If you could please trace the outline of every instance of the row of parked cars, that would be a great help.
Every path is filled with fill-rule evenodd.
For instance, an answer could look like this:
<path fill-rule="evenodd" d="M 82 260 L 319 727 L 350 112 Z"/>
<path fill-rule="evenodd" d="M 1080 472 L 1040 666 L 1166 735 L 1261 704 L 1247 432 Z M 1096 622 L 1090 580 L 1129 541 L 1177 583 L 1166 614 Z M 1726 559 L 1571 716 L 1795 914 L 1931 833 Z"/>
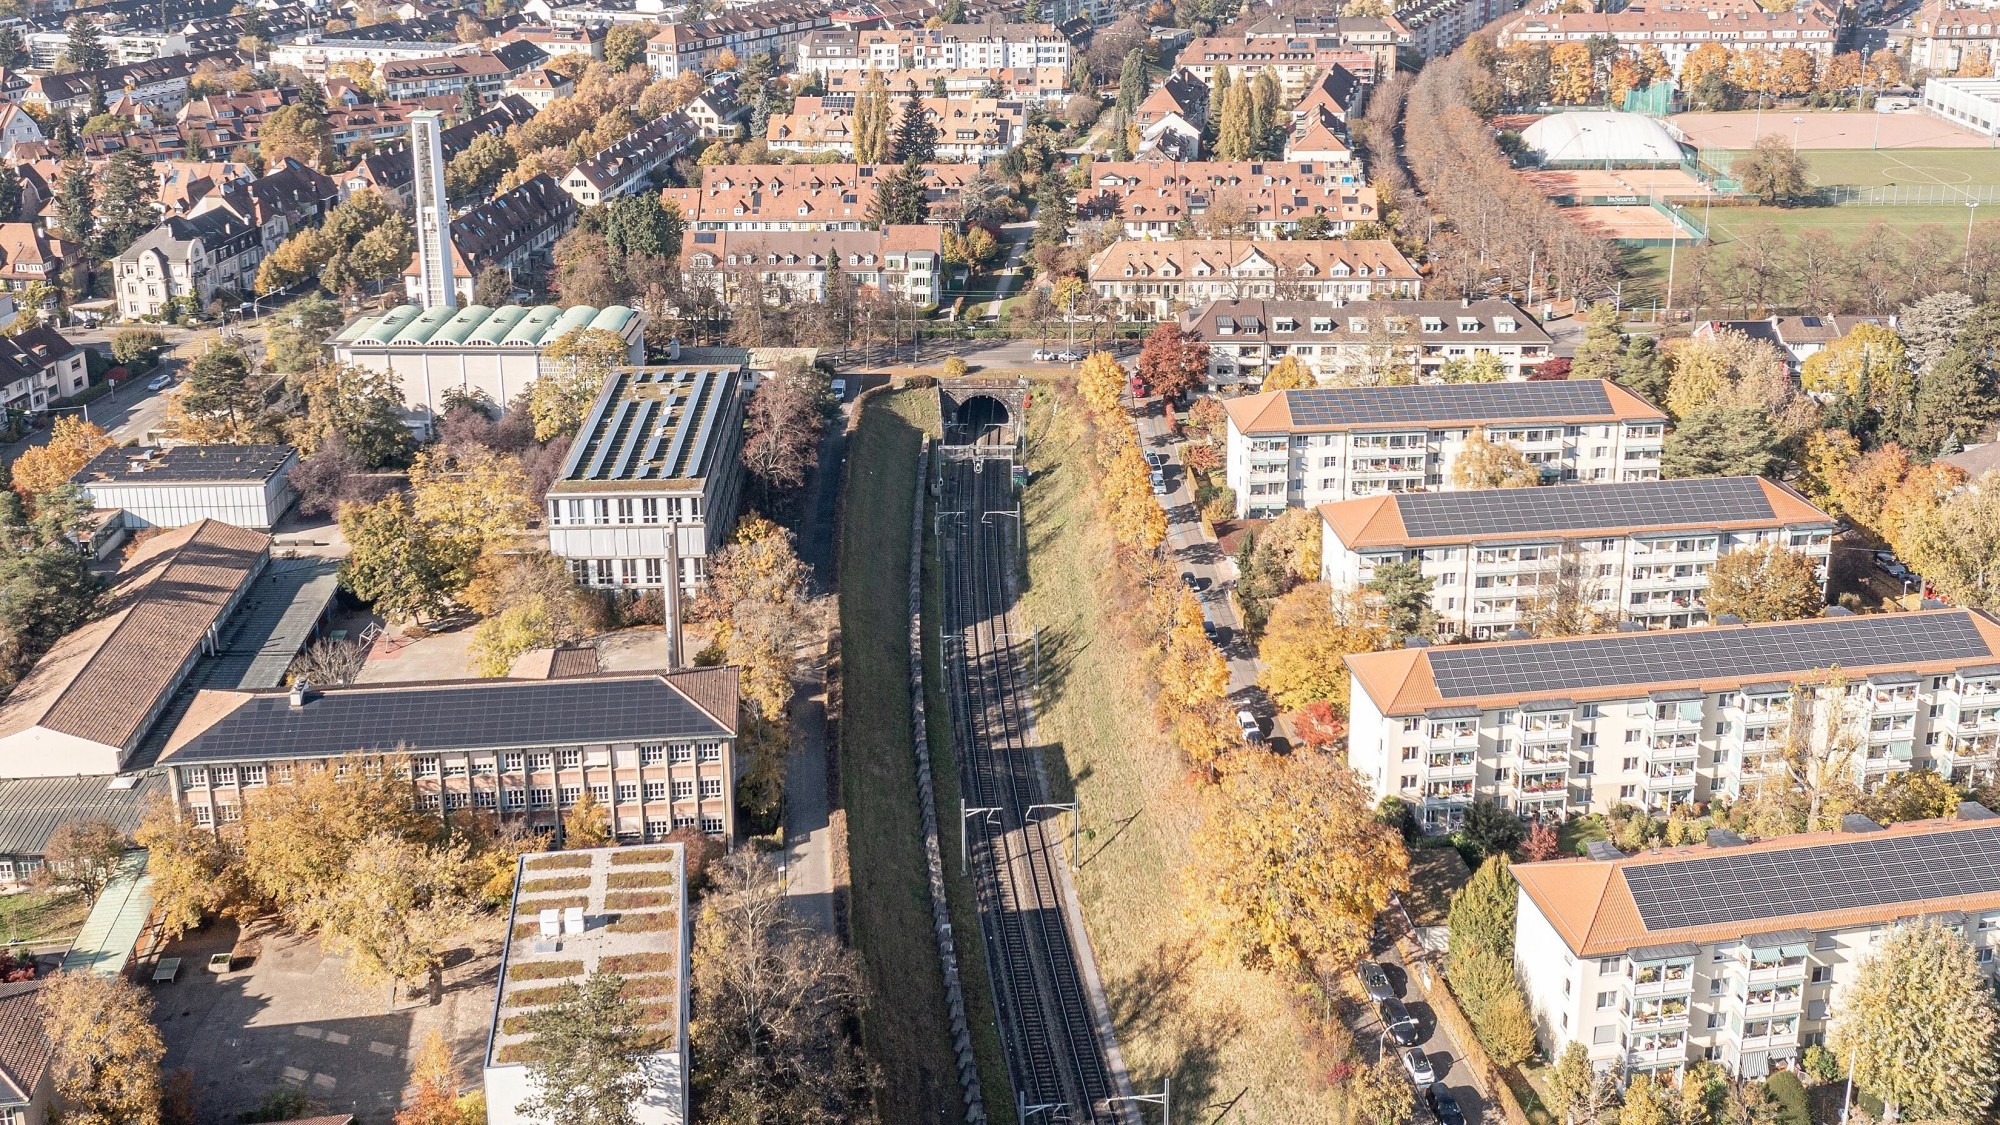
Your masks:
<path fill-rule="evenodd" d="M 1441 1125 L 1467 1125 L 1464 1113 L 1449 1089 L 1440 1080 L 1439 1073 L 1419 1045 L 1422 1037 L 1417 1022 L 1397 995 L 1383 967 L 1376 962 L 1363 962 L 1357 971 L 1369 1000 L 1375 1005 L 1388 1039 L 1396 1045 L 1398 1058 L 1421 1098 Z"/>
<path fill-rule="evenodd" d="M 1084 357 L 1082 353 L 1072 350 L 1061 350 L 1039 349 L 1032 354 L 1032 359 L 1036 362 L 1080 362 Z"/>

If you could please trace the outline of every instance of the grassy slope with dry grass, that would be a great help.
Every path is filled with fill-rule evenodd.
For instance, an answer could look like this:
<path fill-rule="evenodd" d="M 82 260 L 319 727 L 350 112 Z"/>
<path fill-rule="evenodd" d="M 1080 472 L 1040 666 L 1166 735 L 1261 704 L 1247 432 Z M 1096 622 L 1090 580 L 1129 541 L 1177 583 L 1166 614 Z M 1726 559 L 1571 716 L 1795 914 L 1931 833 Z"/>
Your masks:
<path fill-rule="evenodd" d="M 1321 1080 L 1300 1016 L 1277 980 L 1205 957 L 1184 903 L 1182 872 L 1190 857 L 1200 795 L 1153 724 L 1144 671 L 1110 589 L 1111 545 L 1094 510 L 1096 474 L 1073 403 L 1064 406 L 1052 423 L 1045 402 L 1034 410 L 1030 463 L 1036 474 L 1023 503 L 1031 556 L 1027 617 L 1039 628 L 1046 695 L 1039 726 L 1057 801 L 1076 794 L 1091 832 L 1077 886 L 1134 1087 L 1157 1091 L 1162 1076 L 1172 1076 L 1176 1122 L 1209 1122 L 1233 1100 L 1227 1120 L 1237 1125 L 1338 1121 L 1337 1099 Z"/>
<path fill-rule="evenodd" d="M 861 1022 L 868 1057 L 881 1069 L 881 1118 L 888 1125 L 921 1125 L 962 1119 L 939 963 L 931 929 L 910 726 L 907 582 L 912 499 L 921 437 L 936 430 L 935 398 L 912 391 L 871 399 L 850 445 L 844 497 L 839 588 L 844 709 L 841 731 L 841 788 L 848 822 L 851 886 L 850 927 L 871 995 Z"/>

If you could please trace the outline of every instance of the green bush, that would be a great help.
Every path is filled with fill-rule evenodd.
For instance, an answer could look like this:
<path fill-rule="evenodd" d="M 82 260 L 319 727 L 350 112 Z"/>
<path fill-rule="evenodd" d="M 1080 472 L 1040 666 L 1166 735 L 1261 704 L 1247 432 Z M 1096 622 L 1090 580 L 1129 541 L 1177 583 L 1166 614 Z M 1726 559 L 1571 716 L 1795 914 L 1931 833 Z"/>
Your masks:
<path fill-rule="evenodd" d="M 1820 1083 L 1832 1083 L 1840 1081 L 1844 1076 L 1838 1059 L 1833 1052 L 1820 1045 L 1814 1044 L 1806 1047 L 1802 1059 L 1803 1069 Z"/>
<path fill-rule="evenodd" d="M 1777 1125 L 1812 1125 L 1807 1094 L 1803 1084 L 1796 1074 L 1786 1071 L 1780 1071 L 1770 1076 L 1765 1082 L 1765 1089 L 1778 1103 Z"/>

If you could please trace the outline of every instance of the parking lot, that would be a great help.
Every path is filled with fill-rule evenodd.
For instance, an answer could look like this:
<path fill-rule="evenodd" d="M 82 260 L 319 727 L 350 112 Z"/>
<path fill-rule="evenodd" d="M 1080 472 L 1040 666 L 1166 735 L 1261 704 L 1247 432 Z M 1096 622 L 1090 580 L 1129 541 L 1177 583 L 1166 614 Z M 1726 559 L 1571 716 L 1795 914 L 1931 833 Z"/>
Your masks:
<path fill-rule="evenodd" d="M 269 932 L 257 933 L 258 955 L 219 976 L 205 969 L 210 956 L 235 946 L 239 928 L 224 920 L 171 944 L 161 956 L 182 958 L 177 980 L 144 985 L 155 997 L 155 1019 L 167 1046 L 165 1069 L 186 1069 L 194 1075 L 198 1121 L 231 1123 L 282 1087 L 306 1092 L 320 1112 L 354 1113 L 365 1125 L 387 1124 L 403 1103 L 410 1057 L 434 1029 L 451 1041 L 462 1085 L 476 1087 L 493 1000 L 502 922 L 485 923 L 467 947 L 454 952 L 440 1003 L 400 994 L 392 1007 L 386 986 L 358 983 L 347 974 L 343 958 L 327 955 L 316 940 Z"/>

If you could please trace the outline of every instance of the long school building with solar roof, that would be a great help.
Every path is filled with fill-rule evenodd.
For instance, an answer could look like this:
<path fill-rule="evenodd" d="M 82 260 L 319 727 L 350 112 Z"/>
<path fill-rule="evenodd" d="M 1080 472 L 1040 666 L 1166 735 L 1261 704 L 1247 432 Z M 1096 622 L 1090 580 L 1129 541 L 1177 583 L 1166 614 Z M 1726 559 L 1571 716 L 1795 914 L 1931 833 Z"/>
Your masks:
<path fill-rule="evenodd" d="M 577 582 L 599 587 L 663 589 L 667 572 L 678 569 L 680 589 L 691 596 L 705 579 L 708 557 L 721 547 L 734 527 L 745 475 L 740 456 L 746 395 L 744 369 L 728 363 L 621 369 L 608 378 L 547 497 L 547 523 L 552 553 L 569 561 Z"/>
<path fill-rule="evenodd" d="M 501 409 L 526 390 L 545 368 L 544 348 L 573 330 L 596 329 L 611 332 L 627 342 L 627 363 L 644 362 L 644 311 L 626 307 L 485 305 L 424 308 L 404 304 L 378 316 L 363 317 L 348 324 L 329 341 L 336 361 L 396 377 L 411 425 L 426 429 L 445 413 L 448 395 L 477 395 Z"/>
<path fill-rule="evenodd" d="M 1865 787 L 1910 769 L 1931 769 L 1953 779 L 1992 778 L 2000 745 L 2000 624 L 1975 610 L 1934 611 L 1858 616 L 1844 614 L 1796 621 L 1392 650 L 1351 655 L 1349 760 L 1378 799 L 1394 795 L 1412 804 L 1427 831 L 1456 828 L 1474 799 L 1488 799 L 1533 818 L 1606 811 L 1622 802 L 1654 810 L 1738 796 L 1779 764 L 1791 723 L 1810 724 L 1808 736 L 1824 745 L 1830 727 L 1843 735 L 1836 755 Z"/>
<path fill-rule="evenodd" d="M 1657 480 L 1666 418 L 1664 413 L 1627 389 L 1606 381 L 1583 380 L 1314 389 L 1271 392 L 1228 400 L 1225 474 L 1241 517 L 1272 517 L 1289 507 L 1312 506 L 1375 494 L 1453 489 L 1451 468 L 1473 430 L 1520 449 L 1541 470 L 1545 483 Z"/>
<path fill-rule="evenodd" d="M 2000 818 L 1977 804 L 1965 803 L 1956 818 L 1899 824 L 1885 829 L 1859 816 L 1848 816 L 1840 831 L 1746 841 L 1726 831 L 1710 831 L 1706 844 L 1625 856 L 1600 843 L 1590 858 L 1520 865 L 1514 960 L 1542 1043 L 1553 1058 L 1572 1042 L 1582 1044 L 1596 1067 L 1629 1073 L 1671 1071 L 1705 1058 L 1746 1079 L 1797 1066 L 1805 1047 L 1823 1044 L 1859 967 L 1889 928 L 1930 918 L 1955 929 L 1972 945 L 1981 966 L 1991 975 L 2000 938 Z"/>
<path fill-rule="evenodd" d="M 1608 623 L 1627 619 L 1651 627 L 1683 627 L 1707 621 L 1704 597 L 1715 560 L 1733 551 L 1774 543 L 1817 560 L 1823 573 L 1835 521 L 1786 486 L 1753 476 L 1572 486 L 1380 495 L 1322 505 L 1322 578 L 1339 592 L 1369 581 L 1379 563 L 1415 560 L 1432 584 L 1430 599 L 1440 634 L 1489 639 L 1521 626 L 1532 628 L 1542 606 L 1571 605 Z"/>
<path fill-rule="evenodd" d="M 586 792 L 611 815 L 611 832 L 624 841 L 659 840 L 676 828 L 694 827 L 723 839 L 733 836 L 738 710 L 737 669 L 718 666 L 677 672 L 587 676 L 563 679 L 446 681 L 265 692 L 203 690 L 196 696 L 160 754 L 175 798 L 195 825 L 224 825 L 240 820 L 246 793 L 324 769 L 373 768 L 385 760 L 407 760 L 416 806 L 440 814 L 470 808 L 538 829 L 553 829 Z"/>

